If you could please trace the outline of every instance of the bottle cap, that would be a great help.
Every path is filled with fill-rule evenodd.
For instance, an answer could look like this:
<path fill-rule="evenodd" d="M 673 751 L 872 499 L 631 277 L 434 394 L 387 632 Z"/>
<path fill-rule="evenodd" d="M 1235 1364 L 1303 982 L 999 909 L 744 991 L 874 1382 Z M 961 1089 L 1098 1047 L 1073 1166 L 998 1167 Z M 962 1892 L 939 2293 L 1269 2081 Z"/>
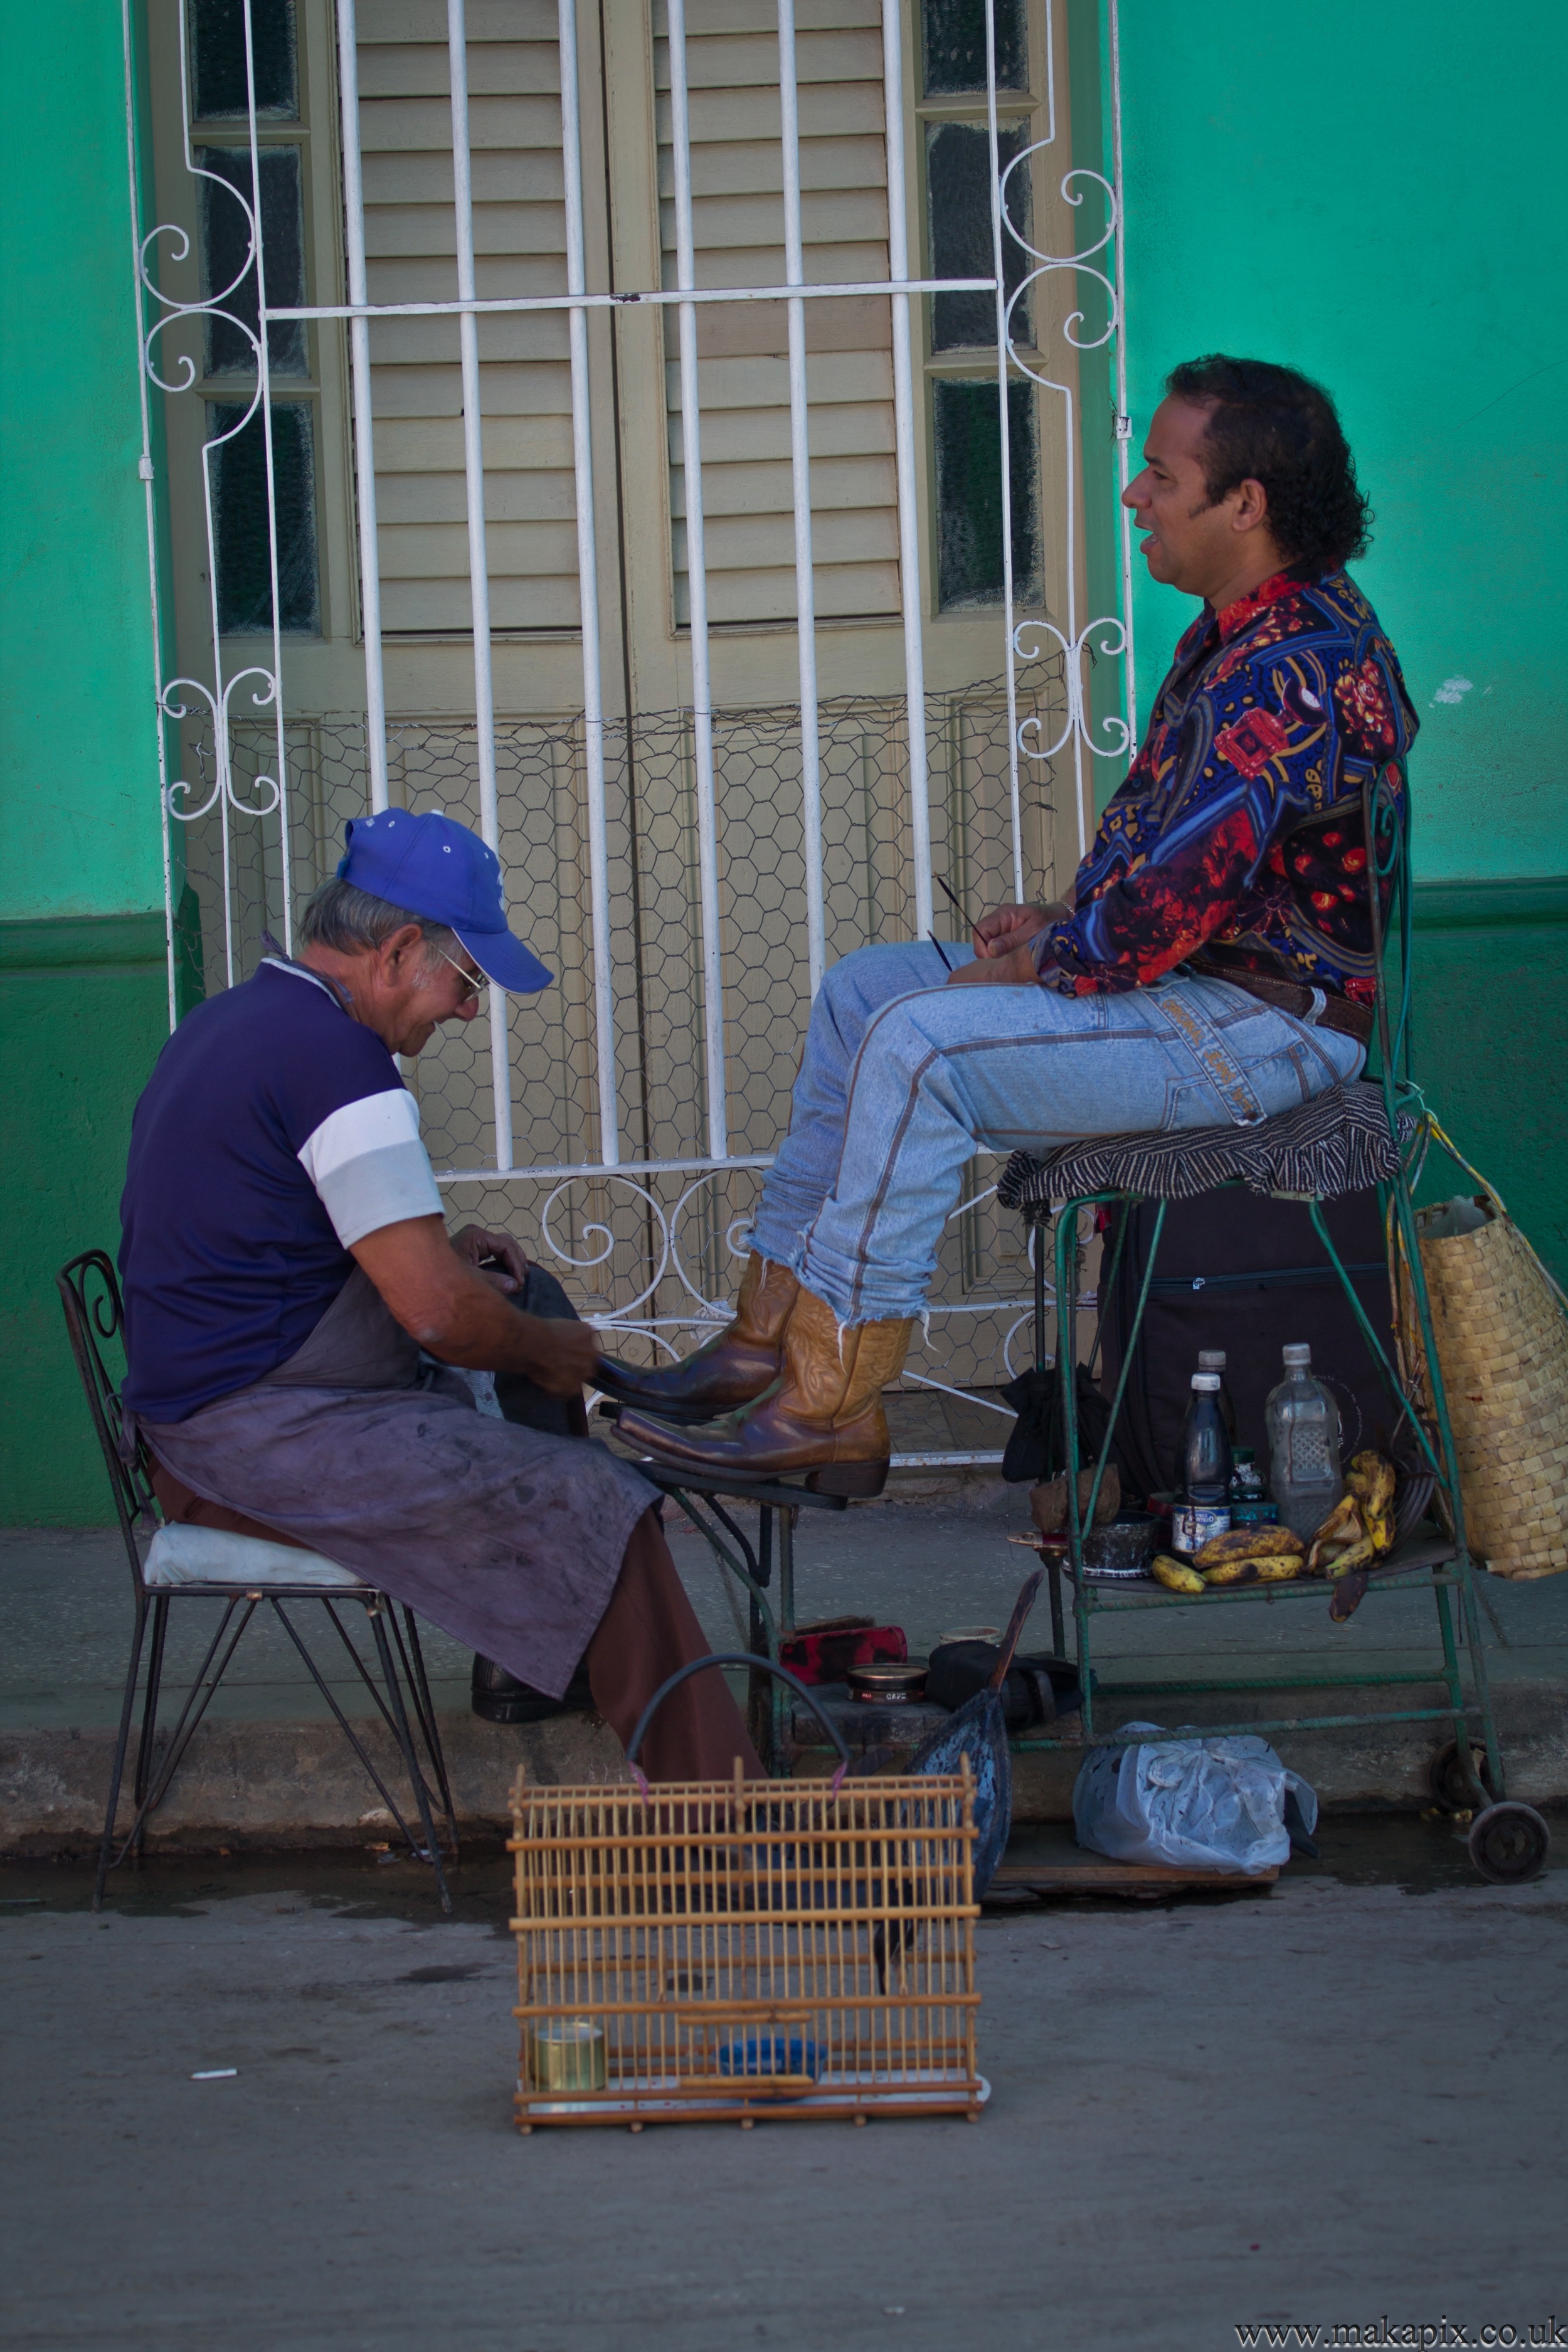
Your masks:
<path fill-rule="evenodd" d="M 1194 1391 L 1207 1393 L 1217 1393 L 1221 1384 L 1218 1374 L 1211 1371 L 1200 1371 L 1193 1374 L 1191 1385 Z"/>
<path fill-rule="evenodd" d="M 1201 1370 L 1222 1374 L 1226 1368 L 1226 1355 L 1225 1350 L 1200 1350 L 1198 1357 L 1198 1365 Z"/>
<path fill-rule="evenodd" d="M 1250 1447 L 1237 1445 L 1233 1450 L 1233 1461 L 1235 1465 L 1240 1465 L 1251 1463 L 1256 1459 L 1256 1450 Z"/>
<path fill-rule="evenodd" d="M 1289 1367 L 1309 1366 L 1310 1362 L 1310 1348 L 1309 1343 L 1291 1343 L 1284 1345 L 1282 1352 L 1284 1364 Z"/>

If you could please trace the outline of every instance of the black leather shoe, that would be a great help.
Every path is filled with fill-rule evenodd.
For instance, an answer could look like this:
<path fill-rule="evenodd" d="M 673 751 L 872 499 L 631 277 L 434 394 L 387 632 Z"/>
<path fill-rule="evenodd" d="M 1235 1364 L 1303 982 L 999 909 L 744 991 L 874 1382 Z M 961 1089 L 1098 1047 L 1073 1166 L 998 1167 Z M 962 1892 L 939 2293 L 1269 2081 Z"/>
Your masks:
<path fill-rule="evenodd" d="M 598 1360 L 593 1383 L 618 1402 L 677 1425 L 700 1424 L 758 1401 L 779 1380 L 784 1335 L 799 1295 L 798 1279 L 784 1267 L 761 1258 L 753 1251 L 748 1258 L 731 1321 L 682 1360 L 653 1368 L 630 1366 L 607 1356 Z"/>
<path fill-rule="evenodd" d="M 496 1663 L 475 1654 L 471 1684 L 471 1711 L 482 1718 L 499 1724 L 533 1723 L 569 1713 L 591 1711 L 594 1704 L 585 1665 L 580 1663 L 563 1698 L 553 1698 L 535 1689 Z"/>

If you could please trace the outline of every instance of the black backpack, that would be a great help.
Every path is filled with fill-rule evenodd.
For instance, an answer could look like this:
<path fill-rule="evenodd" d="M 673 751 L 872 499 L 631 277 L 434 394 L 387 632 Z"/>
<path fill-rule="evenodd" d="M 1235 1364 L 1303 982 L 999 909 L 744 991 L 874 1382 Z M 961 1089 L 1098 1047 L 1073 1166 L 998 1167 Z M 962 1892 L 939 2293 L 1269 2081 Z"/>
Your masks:
<path fill-rule="evenodd" d="M 1169 1489 L 1199 1349 L 1224 1349 L 1238 1444 L 1254 1448 L 1267 1479 L 1268 1454 L 1263 1414 L 1268 1393 L 1282 1379 L 1281 1348 L 1289 1340 L 1310 1344 L 1313 1373 L 1330 1386 L 1340 1408 L 1343 1460 L 1365 1445 L 1393 1454 L 1397 1412 L 1303 1202 L 1267 1198 L 1236 1186 L 1168 1205 L 1158 1259 L 1112 1448 L 1127 1490 L 1147 1494 Z M 1393 1356 L 1393 1317 L 1380 1208 L 1375 1188 L 1325 1202 L 1324 1222 L 1379 1340 Z M 1113 1394 L 1147 1262 L 1157 1207 L 1142 1203 L 1112 1211 L 1128 1224 L 1121 1262 L 1101 1309 L 1098 1386 L 1106 1399 Z M 1110 1265 L 1115 1228 L 1105 1238 L 1102 1265 Z"/>

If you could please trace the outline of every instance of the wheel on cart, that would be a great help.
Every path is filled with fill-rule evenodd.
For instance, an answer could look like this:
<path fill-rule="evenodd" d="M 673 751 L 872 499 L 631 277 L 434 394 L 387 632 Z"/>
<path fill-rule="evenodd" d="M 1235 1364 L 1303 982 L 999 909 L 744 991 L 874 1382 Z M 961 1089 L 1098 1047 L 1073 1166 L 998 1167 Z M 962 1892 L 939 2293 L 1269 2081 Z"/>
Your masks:
<path fill-rule="evenodd" d="M 1550 1832 L 1546 1822 L 1535 1808 L 1512 1801 L 1495 1804 L 1478 1813 L 1468 1831 L 1468 1844 L 1471 1859 L 1481 1876 L 1497 1885 L 1519 1885 L 1537 1878 L 1544 1868 L 1550 1845 Z"/>
<path fill-rule="evenodd" d="M 1458 1813 L 1472 1810 L 1476 1801 L 1473 1788 L 1466 1771 L 1458 1743 L 1451 1740 L 1436 1752 L 1429 1768 L 1429 1784 L 1434 1802 L 1444 1812 Z M 1469 1748 L 1471 1764 L 1489 1797 L 1495 1796 L 1488 1758 L 1483 1747 L 1472 1743 Z"/>

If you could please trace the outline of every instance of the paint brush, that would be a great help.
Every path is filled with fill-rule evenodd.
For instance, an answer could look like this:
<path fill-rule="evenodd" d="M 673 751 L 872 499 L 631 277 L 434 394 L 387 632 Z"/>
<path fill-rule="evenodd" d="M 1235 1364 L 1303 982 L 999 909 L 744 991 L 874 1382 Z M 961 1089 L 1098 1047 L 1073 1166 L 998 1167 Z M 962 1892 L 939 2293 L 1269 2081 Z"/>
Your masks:
<path fill-rule="evenodd" d="M 973 933 L 973 926 L 963 906 L 945 877 L 940 875 L 935 877 L 937 882 L 966 929 Z"/>

